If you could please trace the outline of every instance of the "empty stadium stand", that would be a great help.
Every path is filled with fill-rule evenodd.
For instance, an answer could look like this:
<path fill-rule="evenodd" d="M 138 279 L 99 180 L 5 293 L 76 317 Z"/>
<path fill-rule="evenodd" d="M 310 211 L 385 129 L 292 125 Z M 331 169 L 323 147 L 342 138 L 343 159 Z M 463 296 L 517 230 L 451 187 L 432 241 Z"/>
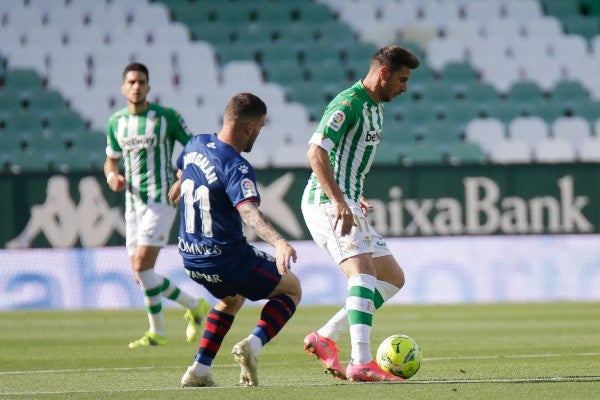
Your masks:
<path fill-rule="evenodd" d="M 423 65 L 412 74 L 408 93 L 386 105 L 385 140 L 390 140 L 375 161 L 384 164 L 547 162 L 599 162 L 593 151 L 600 136 L 600 5 L 594 0 L 320 0 L 300 2 L 287 0 L 122 0 L 5 0 L 0 3 L 0 160 L 3 171 L 99 169 L 104 155 L 104 132 L 107 118 L 124 104 L 119 92 L 121 67 L 136 59 L 150 66 L 151 99 L 179 110 L 196 133 L 218 130 L 222 109 L 231 94 L 249 89 L 265 99 L 270 110 L 266 128 L 250 158 L 259 166 L 306 166 L 306 160 L 299 155 L 329 99 L 366 73 L 369 59 L 380 46 L 399 42 L 422 56 Z M 556 154 L 564 142 L 564 154 Z"/>

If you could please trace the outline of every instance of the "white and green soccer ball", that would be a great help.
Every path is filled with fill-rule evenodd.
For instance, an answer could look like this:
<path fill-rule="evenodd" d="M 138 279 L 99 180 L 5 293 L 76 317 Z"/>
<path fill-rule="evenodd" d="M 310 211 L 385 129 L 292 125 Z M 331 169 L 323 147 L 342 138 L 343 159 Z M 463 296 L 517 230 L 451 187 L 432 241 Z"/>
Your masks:
<path fill-rule="evenodd" d="M 421 348 L 417 342 L 412 338 L 406 335 L 397 334 L 389 337 L 382 341 L 378 348 L 376 355 L 376 361 L 381 368 L 386 371 L 397 376 L 407 379 L 413 376 L 419 370 L 422 359 L 422 353 Z"/>

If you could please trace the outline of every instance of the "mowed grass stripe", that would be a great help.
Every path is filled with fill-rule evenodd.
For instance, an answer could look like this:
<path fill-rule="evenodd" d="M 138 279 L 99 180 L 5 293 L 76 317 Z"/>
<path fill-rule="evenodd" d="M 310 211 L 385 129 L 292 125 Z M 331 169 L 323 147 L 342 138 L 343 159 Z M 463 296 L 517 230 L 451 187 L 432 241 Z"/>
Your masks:
<path fill-rule="evenodd" d="M 390 334 L 401 333 L 410 335 L 419 341 L 425 357 L 420 371 L 404 384 L 352 384 L 335 380 L 325 373 L 314 356 L 308 356 L 302 350 L 303 336 L 319 327 L 336 311 L 337 307 L 300 307 L 291 322 L 262 352 L 259 361 L 260 386 L 256 388 L 238 388 L 239 369 L 230 356 L 231 347 L 250 332 L 259 316 L 261 307 L 247 307 L 240 312 L 214 363 L 213 374 L 219 388 L 178 389 L 179 380 L 196 353 L 197 344 L 187 344 L 184 339 L 185 323 L 181 309 L 169 308 L 165 310 L 168 346 L 131 350 L 126 345 L 148 328 L 144 310 L 24 311 L 0 312 L 0 400 L 18 400 L 95 399 L 126 400 L 151 399 L 183 400 L 203 398 L 205 393 L 213 400 L 283 398 L 290 400 L 320 399 L 409 398 L 512 400 L 521 399 L 597 399 L 600 392 L 600 338 L 600 303 L 548 303 L 540 304 L 427 305 L 386 305 L 375 313 L 372 335 L 372 351 L 374 355 L 378 343 Z M 348 334 L 343 334 L 339 342 L 341 361 L 347 363 L 350 348 Z"/>

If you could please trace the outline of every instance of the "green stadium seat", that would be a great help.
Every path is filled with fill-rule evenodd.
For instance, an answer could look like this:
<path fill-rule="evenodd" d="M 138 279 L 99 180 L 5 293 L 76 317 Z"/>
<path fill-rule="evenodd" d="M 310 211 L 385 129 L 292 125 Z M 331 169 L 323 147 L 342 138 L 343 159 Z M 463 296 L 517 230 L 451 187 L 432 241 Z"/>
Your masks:
<path fill-rule="evenodd" d="M 5 87 L 20 90 L 26 89 L 41 90 L 43 86 L 43 81 L 42 77 L 38 74 L 36 70 L 32 69 L 9 69 L 5 77 Z"/>
<path fill-rule="evenodd" d="M 365 74 L 368 69 L 368 60 L 370 60 L 376 52 L 377 50 L 376 46 L 366 43 L 357 42 L 356 44 L 348 48 L 346 48 L 340 52 L 340 56 L 342 60 L 350 65 L 354 65 L 358 64 Z"/>
<path fill-rule="evenodd" d="M 403 153 L 401 157 L 401 162 L 405 165 L 416 165 L 439 164 L 443 162 L 445 154 L 444 149 L 439 144 L 426 142 L 420 142 L 408 145 L 403 148 Z"/>
<path fill-rule="evenodd" d="M 238 60 L 251 60 L 255 61 L 257 56 L 258 50 L 256 47 L 244 42 L 238 42 L 229 44 L 218 46 L 216 50 L 216 53 L 220 64 L 223 65 L 231 61 Z"/>
<path fill-rule="evenodd" d="M 278 83 L 285 87 L 293 86 L 304 81 L 304 70 L 299 65 L 297 61 L 292 59 L 292 60 L 269 61 L 263 64 L 263 69 L 265 73 L 267 80 Z"/>
<path fill-rule="evenodd" d="M 441 120 L 429 121 L 424 125 L 424 129 L 421 133 L 422 137 L 420 139 L 425 141 L 448 145 L 451 145 L 461 140 L 464 135 L 464 124 L 461 124 L 454 121 Z"/>
<path fill-rule="evenodd" d="M 446 65 L 441 72 L 442 79 L 447 82 L 456 82 L 466 84 L 473 81 L 477 81 L 478 75 L 476 71 L 470 64 L 466 63 L 451 62 Z"/>
<path fill-rule="evenodd" d="M 544 95 L 542 90 L 536 83 L 529 81 L 521 81 L 512 85 L 506 95 L 506 99 L 507 101 L 519 104 L 525 104 L 543 99 Z"/>
<path fill-rule="evenodd" d="M 169 4 L 170 9 L 174 20 L 179 22 L 183 22 L 189 26 L 210 24 L 212 22 L 216 19 L 216 12 L 214 8 L 215 2 L 209 2 L 205 1 L 200 4 L 197 2 L 175 1 Z"/>
<path fill-rule="evenodd" d="M 348 25 L 340 23 L 331 23 L 327 24 L 321 24 L 317 25 L 313 28 L 315 32 L 315 37 L 318 41 L 322 41 L 326 43 L 329 43 L 333 46 L 339 48 L 341 47 L 347 50 L 357 43 L 357 36 Z"/>
<path fill-rule="evenodd" d="M 86 132 L 87 133 L 89 129 L 83 119 L 80 115 L 69 110 L 62 112 L 58 112 L 52 115 L 48 122 L 51 129 L 55 130 L 59 130 L 59 129 L 63 132 L 72 132 L 78 134 Z"/>
<path fill-rule="evenodd" d="M 403 119 L 404 124 L 421 125 L 437 119 L 437 112 L 431 104 L 427 103 L 417 103 L 413 102 L 411 103 L 407 103 L 405 109 Z"/>
<path fill-rule="evenodd" d="M 494 86 L 488 83 L 478 81 L 476 82 L 466 82 L 464 91 L 466 99 L 476 103 L 486 102 L 485 103 L 498 101 L 500 98 L 498 93 Z"/>
<path fill-rule="evenodd" d="M 41 151 L 31 148 L 19 151 L 12 152 L 12 165 L 11 169 L 16 172 L 47 172 L 49 169 L 49 163 L 56 162 L 57 158 L 54 153 L 47 151 Z"/>
<path fill-rule="evenodd" d="M 597 16 L 590 16 L 577 15 L 573 16 L 565 16 L 560 18 L 567 34 L 574 34 L 581 35 L 589 41 L 591 41 L 596 35 L 600 34 L 600 22 Z"/>
<path fill-rule="evenodd" d="M 528 110 L 529 115 L 538 116 L 550 123 L 556 119 L 566 114 L 566 110 L 563 104 L 554 101 L 550 99 L 543 99 L 538 101 L 531 104 Z"/>
<path fill-rule="evenodd" d="M 314 85 L 318 85 L 320 86 L 325 84 L 334 83 L 343 79 L 343 69 L 338 59 L 325 59 L 322 61 L 314 61 L 307 66 L 308 76 Z"/>
<path fill-rule="evenodd" d="M 311 23 L 317 25 L 323 25 L 333 23 L 337 23 L 335 20 L 335 16 L 330 9 L 326 5 L 310 2 L 304 2 L 302 7 L 298 8 L 298 19 L 305 23 Z"/>
<path fill-rule="evenodd" d="M 338 53 L 333 49 L 331 45 L 320 43 L 315 43 L 308 45 L 304 46 L 300 46 L 299 51 L 299 57 L 301 62 L 310 67 L 311 63 L 320 63 L 326 60 L 330 60 L 339 62 L 340 58 Z"/>
<path fill-rule="evenodd" d="M 487 162 L 487 156 L 485 152 L 478 144 L 470 142 L 457 142 L 448 148 L 447 153 L 449 163 L 453 165 L 470 164 L 481 164 Z"/>
<path fill-rule="evenodd" d="M 499 119 L 502 122 L 506 124 L 516 117 L 523 115 L 522 108 L 520 105 L 509 101 L 501 101 L 494 103 L 490 103 L 488 106 L 488 116 Z"/>
<path fill-rule="evenodd" d="M 15 90 L 3 88 L 0 91 L 0 119 L 4 119 L 7 115 L 21 110 L 22 106 L 21 103 L 21 99 L 18 94 L 19 93 Z"/>
<path fill-rule="evenodd" d="M 380 144 L 377 148 L 375 157 L 374 162 L 375 165 L 398 165 L 400 161 L 400 153 L 399 149 L 395 146 L 388 143 L 383 143 L 385 144 Z"/>
<path fill-rule="evenodd" d="M 574 16 L 579 14 L 579 2 L 575 0 L 541 0 L 541 3 L 546 14 L 554 16 L 561 18 L 568 16 Z"/>
<path fill-rule="evenodd" d="M 590 97 L 586 89 L 581 84 L 579 81 L 570 81 L 564 80 L 556 84 L 552 92 L 552 96 L 553 102 L 560 104 L 570 112 L 574 114 L 574 109 L 580 104 L 589 101 Z"/>
<path fill-rule="evenodd" d="M 297 6 L 292 2 L 279 2 L 275 5 L 271 6 L 267 6 L 258 8 L 256 12 L 257 16 L 257 21 L 264 23 L 268 23 L 272 22 L 277 23 L 288 24 L 292 23 L 293 19 L 293 15 L 297 12 Z"/>
<path fill-rule="evenodd" d="M 68 109 L 67 104 L 61 93 L 56 90 L 43 90 L 36 97 L 32 98 L 27 109 L 27 113 L 33 113 L 42 118 L 42 121 L 45 127 L 53 115 L 57 113 L 66 112 Z"/>
<path fill-rule="evenodd" d="M 444 103 L 456 101 L 458 96 L 457 95 L 456 87 L 452 84 L 443 80 L 439 80 L 437 81 L 432 81 L 424 85 L 420 93 L 422 101 L 425 101 L 431 104 L 438 103 Z"/>
<path fill-rule="evenodd" d="M 592 124 L 596 122 L 600 117 L 600 101 L 596 100 L 589 100 L 584 102 L 581 102 L 575 106 L 573 111 L 574 115 L 578 115 L 583 117 L 587 119 Z M 595 133 L 600 136 L 600 131 Z"/>
<path fill-rule="evenodd" d="M 227 45 L 231 43 L 233 37 L 235 37 L 235 30 L 231 27 L 215 22 L 210 23 L 189 25 L 192 38 L 196 40 L 206 41 L 212 44 L 217 48 L 220 46 Z"/>
<path fill-rule="evenodd" d="M 213 5 L 216 16 L 216 21 L 222 24 L 239 27 L 250 23 L 256 17 L 257 9 L 255 2 L 239 2 L 217 1 Z"/>

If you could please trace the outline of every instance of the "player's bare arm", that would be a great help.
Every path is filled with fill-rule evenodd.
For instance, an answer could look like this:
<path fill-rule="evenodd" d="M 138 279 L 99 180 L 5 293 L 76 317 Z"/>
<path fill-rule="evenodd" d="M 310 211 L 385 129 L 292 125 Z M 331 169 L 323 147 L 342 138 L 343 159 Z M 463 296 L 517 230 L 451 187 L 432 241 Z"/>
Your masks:
<path fill-rule="evenodd" d="M 364 197 L 361 197 L 359 200 L 359 205 L 362 211 L 365 216 L 368 214 L 369 210 L 373 208 L 373 205 L 367 201 Z"/>
<path fill-rule="evenodd" d="M 336 214 L 336 218 L 334 222 L 334 229 L 336 229 L 339 221 L 341 223 L 341 236 L 348 235 L 354 223 L 354 218 L 342 192 L 334 178 L 334 176 L 327 152 L 323 148 L 311 143 L 307 156 L 312 169 L 324 190 L 334 206 Z"/>
<path fill-rule="evenodd" d="M 168 195 L 169 200 L 174 204 L 177 204 L 180 200 L 180 195 L 181 177 L 182 171 L 178 169 L 177 174 L 177 179 L 172 185 L 169 190 Z"/>
<path fill-rule="evenodd" d="M 124 190 L 125 186 L 125 177 L 119 173 L 119 160 L 107 156 L 104 166 L 104 172 L 106 177 L 107 183 L 110 189 L 116 192 Z"/>
<path fill-rule="evenodd" d="M 278 233 L 265 216 L 259 209 L 256 203 L 251 201 L 247 201 L 238 206 L 238 211 L 242 219 L 261 239 L 275 247 L 276 251 L 276 261 L 279 272 L 284 276 L 290 268 L 290 260 L 296 261 L 297 257 L 295 250 L 279 232 Z"/>

